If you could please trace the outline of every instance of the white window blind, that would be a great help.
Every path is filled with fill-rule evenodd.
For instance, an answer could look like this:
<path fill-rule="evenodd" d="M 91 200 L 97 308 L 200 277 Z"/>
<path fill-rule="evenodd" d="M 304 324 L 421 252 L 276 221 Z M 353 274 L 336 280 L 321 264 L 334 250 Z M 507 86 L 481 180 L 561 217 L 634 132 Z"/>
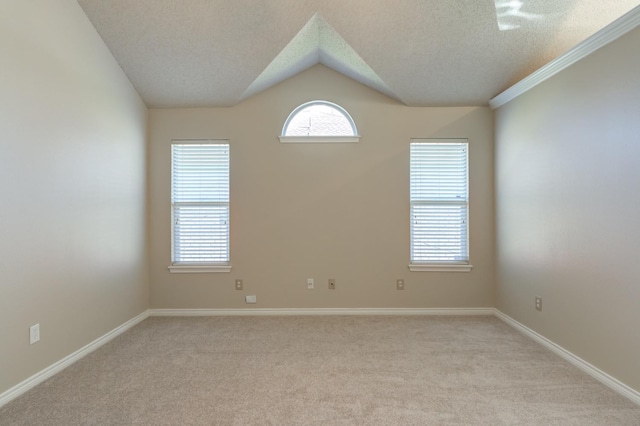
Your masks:
<path fill-rule="evenodd" d="M 411 264 L 460 264 L 465 265 L 469 263 L 468 235 L 468 144 L 466 140 L 412 140 L 410 150 L 410 192 L 411 214 Z"/>
<path fill-rule="evenodd" d="M 172 265 L 200 265 L 219 264 L 224 265 L 229 263 L 229 144 L 222 141 L 175 141 L 172 145 L 172 175 L 171 188 L 172 210 Z"/>

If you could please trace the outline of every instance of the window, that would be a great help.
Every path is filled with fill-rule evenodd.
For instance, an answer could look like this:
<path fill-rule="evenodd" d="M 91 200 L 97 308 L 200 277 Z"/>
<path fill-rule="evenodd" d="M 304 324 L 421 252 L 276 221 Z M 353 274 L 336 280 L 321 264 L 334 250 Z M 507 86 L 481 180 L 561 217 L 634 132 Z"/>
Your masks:
<path fill-rule="evenodd" d="M 411 231 L 411 260 L 410 271 L 469 271 L 468 222 L 468 141 L 456 139 L 446 140 L 427 140 L 412 140 L 410 147 L 410 197 Z"/>
<path fill-rule="evenodd" d="M 335 104 L 325 101 L 313 101 L 301 105 L 292 112 L 286 120 L 279 140 L 284 143 L 315 142 L 358 142 L 359 138 L 354 121 L 345 109 Z"/>
<path fill-rule="evenodd" d="M 195 141 L 173 141 L 172 148 L 171 200 L 172 206 L 172 263 L 169 269 L 173 272 L 229 272 L 231 268 L 229 261 L 229 142 L 223 141 L 193 140 Z"/>

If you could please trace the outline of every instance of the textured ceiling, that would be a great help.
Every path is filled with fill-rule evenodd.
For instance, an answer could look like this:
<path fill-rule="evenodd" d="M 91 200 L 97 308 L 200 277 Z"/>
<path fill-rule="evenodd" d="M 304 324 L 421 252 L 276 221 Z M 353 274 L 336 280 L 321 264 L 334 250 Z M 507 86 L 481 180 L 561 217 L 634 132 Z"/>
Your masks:
<path fill-rule="evenodd" d="M 487 105 L 490 99 L 640 4 L 639 0 L 302 0 L 77 0 L 143 99 L 149 107 L 231 106 L 280 82 L 313 65 L 321 63 L 407 105 L 426 106 Z"/>

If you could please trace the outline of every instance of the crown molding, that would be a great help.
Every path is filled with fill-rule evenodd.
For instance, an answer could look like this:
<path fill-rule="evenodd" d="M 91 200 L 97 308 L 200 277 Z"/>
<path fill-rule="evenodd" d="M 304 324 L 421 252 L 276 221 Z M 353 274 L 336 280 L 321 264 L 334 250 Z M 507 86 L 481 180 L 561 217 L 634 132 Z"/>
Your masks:
<path fill-rule="evenodd" d="M 551 77 L 606 45 L 612 42 L 640 25 L 640 5 L 633 9 L 615 21 L 582 42 L 572 49 L 544 66 L 493 98 L 488 102 L 492 109 L 496 109 L 533 88 Z"/>

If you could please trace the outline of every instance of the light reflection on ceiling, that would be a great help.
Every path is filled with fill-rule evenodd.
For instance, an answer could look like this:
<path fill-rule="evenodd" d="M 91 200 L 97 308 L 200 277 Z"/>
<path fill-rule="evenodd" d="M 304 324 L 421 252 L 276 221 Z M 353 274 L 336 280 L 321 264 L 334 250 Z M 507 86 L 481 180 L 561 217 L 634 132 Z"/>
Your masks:
<path fill-rule="evenodd" d="M 514 30 L 520 28 L 524 22 L 543 19 L 543 15 L 524 11 L 523 9 L 527 0 L 495 0 L 495 4 L 498 28 L 502 31 Z"/>

